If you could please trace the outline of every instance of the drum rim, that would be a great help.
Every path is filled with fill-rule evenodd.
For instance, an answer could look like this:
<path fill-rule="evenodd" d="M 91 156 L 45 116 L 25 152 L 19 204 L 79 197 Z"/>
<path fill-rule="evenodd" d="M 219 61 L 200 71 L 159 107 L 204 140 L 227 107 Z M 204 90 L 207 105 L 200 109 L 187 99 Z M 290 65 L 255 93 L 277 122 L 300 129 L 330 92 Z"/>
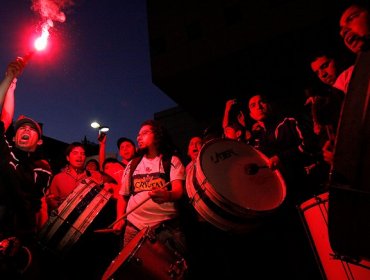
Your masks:
<path fill-rule="evenodd" d="M 199 214 L 207 221 L 219 228 L 225 231 L 234 232 L 245 232 L 250 229 L 255 227 L 251 222 L 255 221 L 263 216 L 250 215 L 245 216 L 236 216 L 224 211 L 219 211 L 224 209 L 212 201 L 208 196 L 202 195 L 200 191 L 198 191 L 194 185 L 194 180 L 197 179 L 193 176 L 195 165 L 187 175 L 186 184 L 187 193 L 189 197 L 191 203 Z M 212 213 L 214 215 L 207 214 L 207 210 Z M 237 223 L 238 220 L 241 223 Z M 199 184 L 197 185 L 201 188 Z"/>
<path fill-rule="evenodd" d="M 299 209 L 303 212 L 304 212 L 309 209 L 318 205 L 329 201 L 329 192 L 328 191 L 315 195 L 307 200 L 303 202 L 299 205 Z"/>
<path fill-rule="evenodd" d="M 81 180 L 75 188 L 62 203 L 50 217 L 38 234 L 37 238 L 40 245 L 46 248 L 55 254 L 64 257 L 79 239 L 95 219 L 96 217 L 107 204 L 112 197 L 112 194 L 106 190 L 98 183 L 90 177 L 88 177 Z M 92 193 L 94 194 L 85 206 L 82 202 Z M 92 208 L 88 207 L 93 203 L 97 204 L 97 206 Z M 79 209 L 80 213 L 76 210 L 82 204 L 83 208 Z M 67 229 L 66 225 L 70 225 Z"/>

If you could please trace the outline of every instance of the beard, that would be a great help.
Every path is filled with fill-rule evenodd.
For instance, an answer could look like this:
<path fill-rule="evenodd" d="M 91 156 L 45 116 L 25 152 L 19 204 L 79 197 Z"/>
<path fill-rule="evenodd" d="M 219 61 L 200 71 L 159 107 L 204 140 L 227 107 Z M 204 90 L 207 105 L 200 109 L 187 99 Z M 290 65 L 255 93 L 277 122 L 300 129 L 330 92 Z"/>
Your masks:
<path fill-rule="evenodd" d="M 137 153 L 137 154 L 141 156 L 145 155 L 148 151 L 148 148 L 146 147 L 142 147 L 144 148 L 138 148 Z"/>

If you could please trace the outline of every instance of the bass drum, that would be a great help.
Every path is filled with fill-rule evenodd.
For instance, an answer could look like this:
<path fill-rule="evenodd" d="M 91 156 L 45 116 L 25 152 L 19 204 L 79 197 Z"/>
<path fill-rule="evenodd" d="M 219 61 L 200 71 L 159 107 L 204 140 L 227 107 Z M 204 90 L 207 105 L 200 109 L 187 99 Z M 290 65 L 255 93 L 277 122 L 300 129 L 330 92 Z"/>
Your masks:
<path fill-rule="evenodd" d="M 109 191 L 105 190 L 102 185 L 97 183 L 90 177 L 88 177 L 81 181 L 80 183 L 58 208 L 52 212 L 48 220 L 39 233 L 39 243 L 44 247 L 63 256 L 73 247 L 107 204 L 112 195 Z"/>
<path fill-rule="evenodd" d="M 142 279 L 170 280 L 183 279 L 187 270 L 186 262 L 183 257 L 169 249 L 167 246 L 157 240 L 149 227 L 143 229 L 128 243 L 111 263 L 103 275 L 102 280 L 115 279 L 129 280 Z"/>
<path fill-rule="evenodd" d="M 314 249 L 322 273 L 325 279 L 331 280 L 361 280 L 370 279 L 370 262 L 366 261 L 351 260 L 343 258 L 339 255 L 335 254 L 331 247 L 329 240 L 328 227 L 328 211 L 329 193 L 327 192 L 310 199 L 301 204 L 299 208 L 307 231 L 309 235 L 311 243 Z"/>
<path fill-rule="evenodd" d="M 267 167 L 267 158 L 260 152 L 251 146 L 234 140 L 224 139 L 214 139 L 207 142 L 202 148 L 194 165 L 187 174 L 186 181 L 186 188 L 188 196 L 192 204 L 201 217 L 222 230 L 232 232 L 239 233 L 246 232 L 260 225 L 263 219 L 271 214 L 284 202 L 286 194 L 286 185 L 279 171 L 273 171 Z"/>

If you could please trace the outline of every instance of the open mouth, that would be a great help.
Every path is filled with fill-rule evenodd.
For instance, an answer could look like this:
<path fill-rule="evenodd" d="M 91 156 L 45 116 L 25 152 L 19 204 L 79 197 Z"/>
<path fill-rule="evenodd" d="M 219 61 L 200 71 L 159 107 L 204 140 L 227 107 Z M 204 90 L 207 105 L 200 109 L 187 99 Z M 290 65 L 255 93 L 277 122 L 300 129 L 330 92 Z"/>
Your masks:
<path fill-rule="evenodd" d="M 23 140 L 29 140 L 30 136 L 27 134 L 23 134 L 21 138 Z"/>
<path fill-rule="evenodd" d="M 358 40 L 359 42 L 360 37 L 352 33 L 349 33 L 345 38 L 345 42 L 349 45 L 351 45 L 357 42 Z"/>

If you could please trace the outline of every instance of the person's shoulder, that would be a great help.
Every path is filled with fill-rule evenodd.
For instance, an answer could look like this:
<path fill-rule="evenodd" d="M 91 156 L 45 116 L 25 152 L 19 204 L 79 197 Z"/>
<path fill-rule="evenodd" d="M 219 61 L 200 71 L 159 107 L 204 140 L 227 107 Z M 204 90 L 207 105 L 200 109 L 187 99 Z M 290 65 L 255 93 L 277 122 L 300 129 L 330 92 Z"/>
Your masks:
<path fill-rule="evenodd" d="M 172 155 L 171 160 L 171 162 L 181 162 L 181 160 L 179 156 L 177 155 Z"/>
<path fill-rule="evenodd" d="M 57 173 L 53 176 L 53 180 L 60 180 L 64 178 L 65 178 L 65 175 L 66 177 L 68 172 L 69 172 L 67 167 L 62 168 L 58 173 Z"/>
<path fill-rule="evenodd" d="M 36 165 L 38 169 L 42 169 L 44 171 L 51 172 L 52 170 L 52 169 L 48 160 L 44 159 L 40 159 L 36 161 Z"/>
<path fill-rule="evenodd" d="M 136 168 L 139 163 L 143 158 L 142 156 L 136 156 L 134 157 L 128 162 L 126 167 L 125 168 L 125 173 Z"/>
<path fill-rule="evenodd" d="M 58 180 L 60 178 L 64 177 L 66 172 L 65 171 L 61 171 L 59 172 L 55 174 L 54 173 L 53 180 Z"/>
<path fill-rule="evenodd" d="M 342 79 L 351 75 L 354 69 L 354 66 L 356 65 L 352 65 L 350 66 L 339 74 L 337 79 L 341 80 L 339 79 L 343 78 Z"/>
<path fill-rule="evenodd" d="M 175 168 L 175 169 L 182 168 L 185 170 L 185 166 L 179 156 L 175 155 L 173 155 L 171 159 L 171 166 Z"/>

